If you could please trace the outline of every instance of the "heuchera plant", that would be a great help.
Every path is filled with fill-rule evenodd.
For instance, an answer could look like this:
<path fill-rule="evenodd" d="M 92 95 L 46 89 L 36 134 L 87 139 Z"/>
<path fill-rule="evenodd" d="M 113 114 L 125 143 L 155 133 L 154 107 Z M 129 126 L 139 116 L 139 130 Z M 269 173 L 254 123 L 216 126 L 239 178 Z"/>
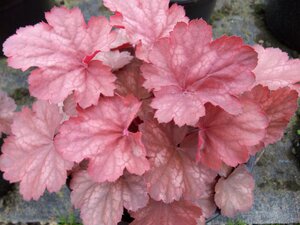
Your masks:
<path fill-rule="evenodd" d="M 115 14 L 109 20 L 103 17 L 93 17 L 86 23 L 79 9 L 54 8 L 46 14 L 46 22 L 20 29 L 5 42 L 3 50 L 11 67 L 23 70 L 34 68 L 29 77 L 29 88 L 31 95 L 37 98 L 31 109 L 27 107 L 16 113 L 10 129 L 15 104 L 4 94 L 0 94 L 0 131 L 10 134 L 3 145 L 0 166 L 5 178 L 11 182 L 20 182 L 20 192 L 26 200 L 37 200 L 45 191 L 56 192 L 66 183 L 67 175 L 71 176 L 71 200 L 74 206 L 81 210 L 81 217 L 85 225 L 114 225 L 121 221 L 124 206 L 135 219 L 132 225 L 190 225 L 203 224 L 219 207 L 223 215 L 232 217 L 251 208 L 253 201 L 254 179 L 243 164 L 264 147 L 281 139 L 284 130 L 297 107 L 297 100 L 300 89 L 300 59 L 289 60 L 287 54 L 277 49 L 245 45 L 240 37 L 223 36 L 213 40 L 211 26 L 202 20 L 189 20 L 180 6 L 174 5 L 169 9 L 169 0 L 104 0 L 104 4 Z"/>

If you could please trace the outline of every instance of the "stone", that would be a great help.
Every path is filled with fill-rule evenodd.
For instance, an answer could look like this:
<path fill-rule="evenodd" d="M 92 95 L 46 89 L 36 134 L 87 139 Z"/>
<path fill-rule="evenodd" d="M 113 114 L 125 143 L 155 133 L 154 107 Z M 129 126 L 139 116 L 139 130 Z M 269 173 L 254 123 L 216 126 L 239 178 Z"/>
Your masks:
<path fill-rule="evenodd" d="M 70 193 L 69 190 L 65 187 L 58 193 L 51 193 L 53 194 L 46 193 L 37 201 L 24 201 L 19 194 L 16 186 L 15 190 L 11 192 L 5 197 L 0 199 L 0 222 L 25 223 L 34 223 L 38 222 L 42 223 L 57 222 L 62 220 L 62 219 L 70 214 L 74 213 L 69 197 Z"/>
<path fill-rule="evenodd" d="M 300 218 L 300 174 L 297 160 L 292 151 L 292 143 L 290 139 L 290 135 L 286 135 L 283 139 L 275 144 L 268 146 L 264 151 L 262 156 L 257 158 L 253 173 L 256 182 L 256 186 L 254 194 L 255 198 L 253 207 L 251 211 L 239 215 L 234 219 L 243 221 L 249 224 L 261 224 L 282 223 L 286 224 L 291 223 L 298 223 Z M 223 223 L 229 221 L 229 219 L 221 216 L 209 223 L 211 225 Z"/>
<path fill-rule="evenodd" d="M 243 37 L 245 43 L 252 45 L 260 42 L 266 47 L 275 47 L 280 48 L 284 51 L 289 53 L 291 57 L 299 58 L 299 53 L 296 51 L 289 48 L 281 43 L 269 32 L 267 27 L 265 23 L 265 9 L 267 0 L 251 0 L 247 1 L 239 0 L 218 0 L 213 14 L 210 21 L 214 29 L 214 36 L 217 38 L 224 34 L 229 35 L 237 35 Z"/>

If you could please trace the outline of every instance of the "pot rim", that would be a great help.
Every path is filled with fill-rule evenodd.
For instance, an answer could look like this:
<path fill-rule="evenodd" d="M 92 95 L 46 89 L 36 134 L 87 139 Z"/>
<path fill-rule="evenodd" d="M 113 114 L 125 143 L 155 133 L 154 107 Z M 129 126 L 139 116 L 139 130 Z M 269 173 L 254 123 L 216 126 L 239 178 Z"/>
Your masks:
<path fill-rule="evenodd" d="M 0 12 L 2 12 L 8 10 L 13 7 L 22 3 L 23 3 L 23 0 L 13 0 L 9 1 L 5 1 L 7 2 L 1 4 L 0 2 Z"/>
<path fill-rule="evenodd" d="M 212 2 L 215 0 L 170 0 L 170 3 L 176 3 L 182 5 L 190 4 L 193 3 L 198 4 L 198 3 L 200 4 L 206 2 Z"/>

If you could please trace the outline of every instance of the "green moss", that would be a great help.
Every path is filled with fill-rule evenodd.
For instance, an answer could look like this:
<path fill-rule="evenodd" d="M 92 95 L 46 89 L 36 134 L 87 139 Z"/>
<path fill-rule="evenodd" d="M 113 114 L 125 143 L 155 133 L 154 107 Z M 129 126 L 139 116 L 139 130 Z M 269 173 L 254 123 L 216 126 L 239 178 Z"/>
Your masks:
<path fill-rule="evenodd" d="M 34 98 L 30 96 L 30 94 L 27 88 L 18 88 L 14 90 L 13 94 L 10 95 L 15 101 L 17 105 L 26 105 L 31 104 L 34 100 Z"/>
<path fill-rule="evenodd" d="M 263 183 L 258 184 L 258 187 L 261 189 L 267 189 L 271 187 L 272 189 L 277 190 L 286 190 L 295 192 L 300 191 L 300 184 L 293 180 L 285 180 L 269 179 L 265 179 Z"/>
<path fill-rule="evenodd" d="M 58 223 L 58 225 L 82 225 L 82 224 L 77 222 L 76 219 L 76 217 L 74 213 L 73 212 L 71 213 L 67 216 L 65 216 L 61 217 Z"/>
<path fill-rule="evenodd" d="M 100 5 L 99 10 L 101 13 L 103 15 L 107 17 L 111 16 L 112 15 L 114 14 L 103 5 Z"/>
<path fill-rule="evenodd" d="M 235 221 L 231 220 L 228 222 L 227 221 L 227 225 L 247 225 L 247 223 L 243 222 L 245 221 L 239 220 L 233 220 Z"/>
<path fill-rule="evenodd" d="M 225 17 L 229 15 L 230 15 L 231 11 L 231 8 L 229 7 L 223 7 L 223 8 L 214 12 L 211 18 L 211 21 L 214 21 L 221 20 Z"/>
<path fill-rule="evenodd" d="M 52 1 L 54 5 L 58 6 L 62 6 L 63 5 L 70 8 L 71 7 L 73 7 L 77 4 L 73 2 L 75 2 L 78 0 L 74 1 L 76 0 L 50 0 Z"/>

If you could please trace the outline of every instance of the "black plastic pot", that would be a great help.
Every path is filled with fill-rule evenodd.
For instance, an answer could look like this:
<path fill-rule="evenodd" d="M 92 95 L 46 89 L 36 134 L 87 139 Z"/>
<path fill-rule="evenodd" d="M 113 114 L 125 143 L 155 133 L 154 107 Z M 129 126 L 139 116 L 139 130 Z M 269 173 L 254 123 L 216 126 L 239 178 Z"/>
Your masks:
<path fill-rule="evenodd" d="M 0 170 L 0 198 L 1 198 L 7 194 L 8 192 L 12 190 L 14 185 L 3 179 L 3 174 Z M 3 142 L 3 138 L 5 138 L 4 134 L 1 138 L 1 132 L 0 134 L 0 155 L 1 153 L 1 149 Z"/>
<path fill-rule="evenodd" d="M 269 29 L 276 38 L 289 47 L 295 50 L 300 51 L 300 0 L 268 0 L 265 11 L 265 16 L 266 24 Z"/>
<path fill-rule="evenodd" d="M 208 21 L 212 13 L 216 3 L 216 0 L 171 0 L 170 3 L 171 5 L 175 3 L 184 6 L 186 13 L 187 16 L 191 19 L 203 18 L 204 20 Z"/>
<path fill-rule="evenodd" d="M 0 55 L 2 55 L 2 46 L 4 41 L 11 35 L 15 33 L 18 28 L 28 25 L 32 25 L 41 21 L 44 19 L 44 12 L 49 10 L 51 7 L 50 0 L 0 0 L 0 42 L 1 50 Z"/>
<path fill-rule="evenodd" d="M 4 173 L 0 172 L 0 198 L 1 198 L 6 195 L 9 191 L 13 190 L 14 185 L 3 179 L 3 174 Z"/>

